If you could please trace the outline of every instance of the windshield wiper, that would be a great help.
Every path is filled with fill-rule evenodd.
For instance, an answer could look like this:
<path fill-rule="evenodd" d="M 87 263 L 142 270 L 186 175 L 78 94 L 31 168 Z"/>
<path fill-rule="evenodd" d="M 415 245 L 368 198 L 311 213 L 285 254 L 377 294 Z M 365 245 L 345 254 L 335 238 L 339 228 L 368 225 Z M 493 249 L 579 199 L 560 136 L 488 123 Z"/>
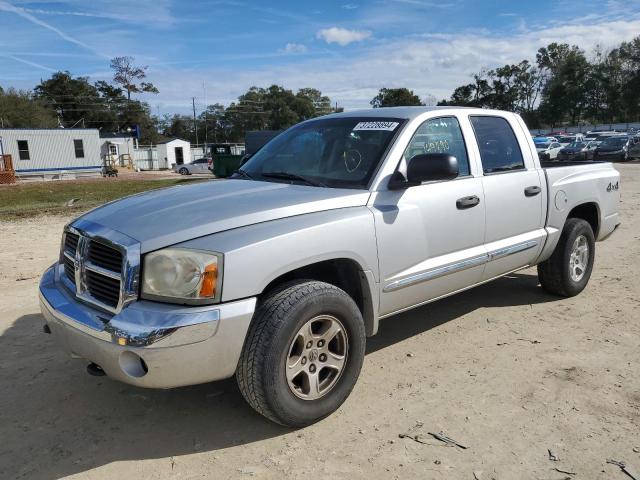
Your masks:
<path fill-rule="evenodd" d="M 276 171 L 272 172 L 264 172 L 261 174 L 263 177 L 280 179 L 295 180 L 301 181 L 309 185 L 314 186 L 326 187 L 326 185 L 322 183 L 302 175 L 281 171 Z"/>
<path fill-rule="evenodd" d="M 233 172 L 234 175 L 237 175 L 236 174 L 242 177 L 250 180 L 254 180 L 254 178 L 249 174 L 245 171 L 241 169 L 239 169 Z"/>

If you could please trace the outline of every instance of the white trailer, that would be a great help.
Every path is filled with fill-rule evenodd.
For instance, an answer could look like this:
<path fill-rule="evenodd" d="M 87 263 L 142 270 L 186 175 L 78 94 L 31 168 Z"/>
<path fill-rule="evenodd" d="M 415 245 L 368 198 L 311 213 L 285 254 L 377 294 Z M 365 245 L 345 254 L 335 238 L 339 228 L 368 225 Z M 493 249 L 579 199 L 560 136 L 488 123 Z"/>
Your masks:
<path fill-rule="evenodd" d="M 0 129 L 0 137 L 4 153 L 12 156 L 13 164 L 16 175 L 19 179 L 58 179 L 100 175 L 102 164 L 100 156 L 100 141 L 98 129 Z"/>

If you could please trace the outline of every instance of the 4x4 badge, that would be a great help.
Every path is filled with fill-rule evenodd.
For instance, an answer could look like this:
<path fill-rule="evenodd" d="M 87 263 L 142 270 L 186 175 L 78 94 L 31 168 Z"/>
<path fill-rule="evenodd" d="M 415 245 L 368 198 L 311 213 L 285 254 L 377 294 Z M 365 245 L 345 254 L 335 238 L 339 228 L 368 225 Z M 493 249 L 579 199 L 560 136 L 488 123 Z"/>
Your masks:
<path fill-rule="evenodd" d="M 610 192 L 614 190 L 617 191 L 619 188 L 619 182 L 617 182 L 614 184 L 613 184 L 610 182 L 606 190 L 608 192 Z"/>

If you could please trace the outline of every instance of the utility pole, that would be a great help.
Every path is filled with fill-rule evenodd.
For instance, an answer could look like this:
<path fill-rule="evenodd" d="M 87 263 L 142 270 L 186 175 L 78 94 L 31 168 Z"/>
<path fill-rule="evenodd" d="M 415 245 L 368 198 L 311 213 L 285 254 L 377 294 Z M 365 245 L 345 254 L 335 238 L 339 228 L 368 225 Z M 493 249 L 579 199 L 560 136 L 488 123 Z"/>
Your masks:
<path fill-rule="evenodd" d="M 204 111 L 205 131 L 205 135 L 204 146 L 203 150 L 206 154 L 206 150 L 208 142 L 208 128 L 207 109 L 208 111 L 207 105 L 206 88 L 206 84 L 207 83 L 203 82 L 204 104 Z"/>
<path fill-rule="evenodd" d="M 197 146 L 199 142 L 198 135 L 198 131 L 196 117 L 195 101 L 195 97 L 192 97 L 193 113 L 194 127 L 196 139 L 196 144 Z"/>

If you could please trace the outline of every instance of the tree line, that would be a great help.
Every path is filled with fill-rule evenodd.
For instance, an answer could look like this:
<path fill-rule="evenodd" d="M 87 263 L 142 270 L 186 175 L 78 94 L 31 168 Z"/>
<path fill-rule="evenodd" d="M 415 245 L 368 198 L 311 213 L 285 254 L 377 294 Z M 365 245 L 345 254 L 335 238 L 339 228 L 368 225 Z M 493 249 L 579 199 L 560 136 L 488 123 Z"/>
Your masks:
<path fill-rule="evenodd" d="M 457 105 L 504 109 L 520 113 L 532 129 L 547 126 L 553 127 L 564 124 L 593 123 L 591 124 L 640 121 L 640 35 L 629 42 L 624 42 L 609 51 L 597 48 L 589 55 L 582 49 L 575 45 L 552 43 L 538 50 L 535 61 L 523 60 L 516 64 L 508 64 L 498 68 L 482 71 L 474 75 L 471 83 L 457 87 L 449 99 L 441 101 L 438 105 Z"/>
<path fill-rule="evenodd" d="M 268 129 L 277 130 L 284 129 L 301 121 L 340 110 L 332 105 L 330 99 L 315 88 L 303 88 L 295 92 L 276 85 L 266 88 L 252 87 L 226 107 L 219 103 L 208 105 L 197 115 L 153 115 L 149 104 L 133 97 L 140 93 L 160 93 L 152 83 L 145 81 L 147 66 L 135 66 L 133 57 L 116 57 L 110 62 L 114 78 L 109 82 L 103 80 L 92 82 L 88 77 L 74 76 L 68 71 L 54 72 L 49 79 L 43 80 L 31 91 L 21 91 L 9 88 L 5 92 L 0 86 L 0 128 L 97 128 L 106 132 L 121 132 L 139 125 L 141 134 L 140 142 L 144 144 L 154 144 L 167 138 L 178 137 L 195 143 L 232 142 L 243 142 L 246 131 Z"/>

